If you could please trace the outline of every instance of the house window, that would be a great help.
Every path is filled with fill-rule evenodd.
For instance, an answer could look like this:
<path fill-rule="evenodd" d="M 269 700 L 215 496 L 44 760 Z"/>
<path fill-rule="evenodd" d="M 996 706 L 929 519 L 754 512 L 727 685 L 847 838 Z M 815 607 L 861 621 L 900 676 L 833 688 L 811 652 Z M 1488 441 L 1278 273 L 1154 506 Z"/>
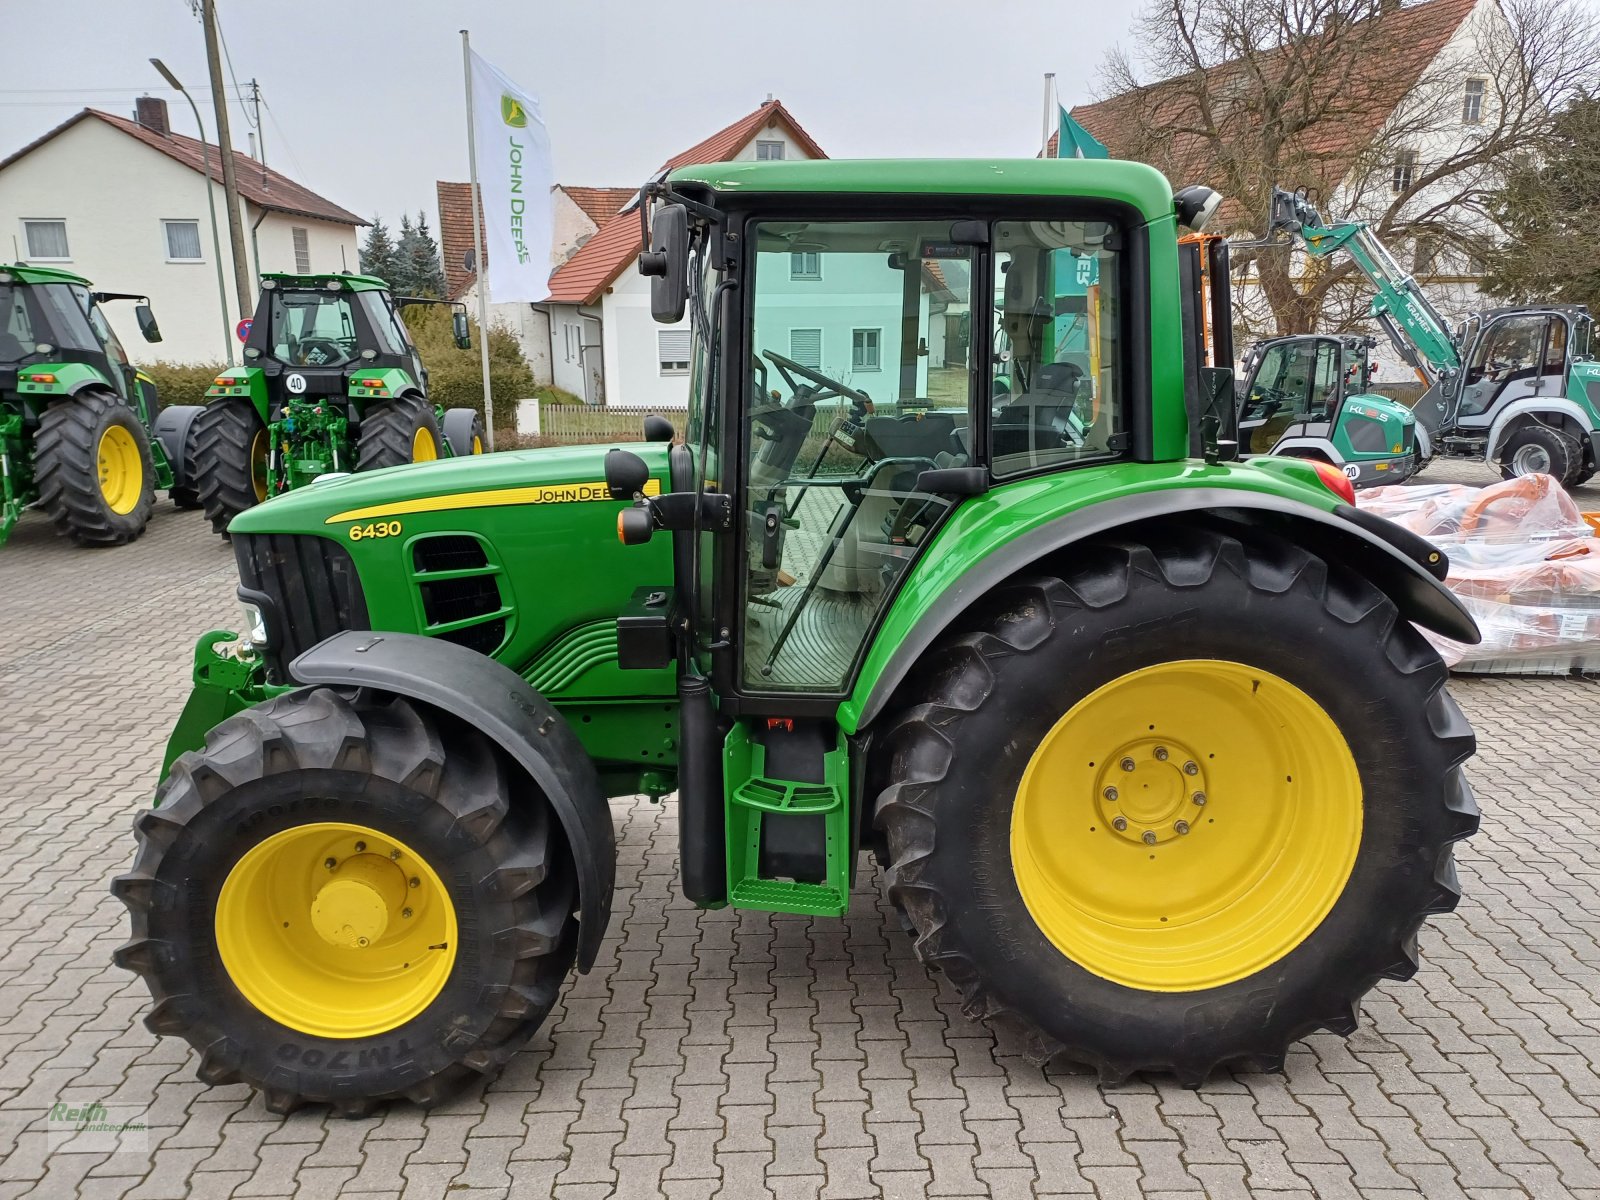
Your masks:
<path fill-rule="evenodd" d="M 856 371 L 876 371 L 881 369 L 880 358 L 880 330 L 875 328 L 852 330 L 852 369 Z"/>
<path fill-rule="evenodd" d="M 801 365 L 819 371 L 822 364 L 822 330 L 818 328 L 799 328 L 790 330 L 790 358 Z"/>
<path fill-rule="evenodd" d="M 29 260 L 66 261 L 70 259 L 65 222 L 61 220 L 23 220 Z"/>
<path fill-rule="evenodd" d="M 1425 234 L 1416 238 L 1414 246 L 1413 273 L 1417 275 L 1431 275 L 1438 271 L 1441 251 L 1441 247 L 1437 238 Z"/>
<path fill-rule="evenodd" d="M 292 237 L 295 262 L 295 273 L 301 275 L 310 274 L 311 270 L 308 230 L 303 227 L 292 227 Z"/>
<path fill-rule="evenodd" d="M 580 326 L 573 324 L 563 324 L 565 359 L 569 362 L 576 362 L 581 357 L 581 331 Z"/>
<path fill-rule="evenodd" d="M 1412 187 L 1416 172 L 1417 154 L 1416 150 L 1398 150 L 1396 155 L 1392 171 L 1391 187 L 1396 194 L 1407 191 Z"/>
<path fill-rule="evenodd" d="M 164 229 L 167 260 L 176 262 L 183 261 L 201 261 L 202 255 L 198 222 L 191 220 L 167 220 L 162 222 Z"/>
<path fill-rule="evenodd" d="M 659 372 L 663 376 L 686 375 L 689 371 L 690 347 L 690 331 L 685 329 L 658 330 L 658 350 Z"/>
<path fill-rule="evenodd" d="M 792 252 L 791 257 L 791 278 L 797 280 L 821 280 L 821 273 L 820 252 Z"/>
<path fill-rule="evenodd" d="M 757 140 L 756 145 L 756 160 L 761 161 L 776 161 L 784 159 L 785 143 L 780 140 Z"/>
<path fill-rule="evenodd" d="M 1467 124 L 1481 124 L 1483 120 L 1483 103 L 1486 90 L 1486 80 L 1479 78 L 1472 78 L 1465 81 L 1462 109 L 1462 123 Z"/>

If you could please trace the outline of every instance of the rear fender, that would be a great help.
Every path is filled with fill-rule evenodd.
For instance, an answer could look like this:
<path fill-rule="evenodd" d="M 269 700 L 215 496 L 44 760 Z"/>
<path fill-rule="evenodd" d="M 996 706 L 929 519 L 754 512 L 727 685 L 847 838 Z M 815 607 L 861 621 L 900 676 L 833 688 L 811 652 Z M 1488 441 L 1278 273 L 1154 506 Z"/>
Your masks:
<path fill-rule="evenodd" d="M 1527 422 L 1559 427 L 1568 426 L 1579 435 L 1580 444 L 1596 429 L 1589 413 L 1574 400 L 1553 397 L 1529 397 L 1510 403 L 1495 419 L 1489 433 L 1485 456 L 1486 461 L 1492 461 L 1516 427 Z"/>
<path fill-rule="evenodd" d="M 85 390 L 103 390 L 115 393 L 117 390 L 101 371 L 85 363 L 69 362 L 31 366 L 19 372 L 18 394 L 25 399 L 30 397 L 44 404 L 71 397 Z M 51 376 L 50 382 L 35 382 L 33 376 Z"/>
<path fill-rule="evenodd" d="M 1179 488 L 1133 494 L 1096 503 L 1041 524 L 982 557 L 920 615 L 872 680 L 863 679 L 840 711 L 840 724 L 850 733 L 859 732 L 883 711 L 896 688 L 930 645 L 971 605 L 998 585 L 1042 559 L 1082 541 L 1155 520 L 1167 528 L 1179 522 L 1204 521 L 1248 542 L 1254 530 L 1268 531 L 1370 580 L 1395 603 L 1404 618 L 1459 642 L 1477 644 L 1481 637 L 1473 618 L 1443 582 L 1449 565 L 1444 553 L 1419 536 L 1391 522 L 1346 504 L 1325 510 L 1269 493 L 1217 488 Z"/>
<path fill-rule="evenodd" d="M 616 846 L 609 808 L 597 771 L 581 743 L 556 709 L 523 679 L 497 661 L 450 642 L 412 634 L 345 631 L 323 641 L 293 660 L 288 672 L 298 684 L 372 688 L 429 704 L 467 722 L 490 738 L 529 775 L 551 803 L 571 847 L 579 884 L 580 928 L 577 961 L 581 972 L 593 966 L 608 922 L 615 876 Z"/>
<path fill-rule="evenodd" d="M 270 402 L 264 371 L 258 367 L 228 367 L 219 373 L 205 394 L 206 401 L 232 397 L 248 397 L 263 425 L 271 424 Z"/>

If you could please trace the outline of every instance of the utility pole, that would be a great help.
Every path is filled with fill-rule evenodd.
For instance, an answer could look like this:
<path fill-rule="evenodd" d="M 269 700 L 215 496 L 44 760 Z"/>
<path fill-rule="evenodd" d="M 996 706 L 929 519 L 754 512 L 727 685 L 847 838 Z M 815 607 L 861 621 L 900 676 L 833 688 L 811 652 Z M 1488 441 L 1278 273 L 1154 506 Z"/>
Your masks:
<path fill-rule="evenodd" d="M 264 127 L 261 120 L 261 94 L 257 79 L 252 78 L 250 83 L 254 113 L 254 123 L 257 136 L 259 151 L 259 160 L 263 169 L 263 182 L 265 182 L 266 153 L 265 148 Z"/>
<path fill-rule="evenodd" d="M 202 22 L 204 29 L 209 75 L 216 119 L 229 233 L 240 313 L 253 311 L 254 291 L 251 285 L 249 264 L 246 258 L 244 234 L 228 118 L 228 95 L 224 86 L 216 21 L 215 0 L 202 0 Z"/>

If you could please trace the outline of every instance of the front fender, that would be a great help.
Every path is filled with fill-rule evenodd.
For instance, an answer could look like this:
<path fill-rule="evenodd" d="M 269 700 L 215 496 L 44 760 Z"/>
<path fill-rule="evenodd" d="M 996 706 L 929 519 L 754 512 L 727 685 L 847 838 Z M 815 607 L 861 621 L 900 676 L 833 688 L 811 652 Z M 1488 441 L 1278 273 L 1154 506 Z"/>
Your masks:
<path fill-rule="evenodd" d="M 609 807 L 595 767 L 575 734 L 556 709 L 520 677 L 498 662 L 454 643 L 412 634 L 345 631 L 317 644 L 290 662 L 289 674 L 298 684 L 374 688 L 435 706 L 467 722 L 490 738 L 533 779 L 554 808 L 572 851 L 579 884 L 578 968 L 585 972 L 593 965 L 608 922 L 615 876 L 616 848 Z"/>
<path fill-rule="evenodd" d="M 1542 415 L 1557 414 L 1571 419 L 1586 433 L 1594 433 L 1595 427 L 1589 414 L 1573 400 L 1554 396 L 1532 396 L 1512 402 L 1495 419 L 1491 427 L 1485 453 L 1485 461 L 1492 461 L 1510 435 L 1513 424 L 1521 417 L 1533 417 L 1537 419 Z M 1550 424 L 1546 418 L 1539 423 Z"/>
<path fill-rule="evenodd" d="M 851 696 L 839 708 L 840 726 L 856 734 L 882 712 L 893 692 L 924 652 L 957 617 L 997 585 L 1042 558 L 1088 538 L 1142 522 L 1205 519 L 1228 521 L 1247 539 L 1252 528 L 1269 530 L 1372 581 L 1394 602 L 1405 618 L 1455 640 L 1476 645 L 1481 636 L 1472 617 L 1443 582 L 1449 563 L 1443 553 L 1410 531 L 1293 482 L 1289 472 L 1302 466 L 1289 460 L 1265 459 L 1234 467 L 1199 468 L 1144 480 L 1144 488 L 1070 507 L 1063 505 L 1004 541 L 1005 515 L 982 513 L 980 502 L 964 503 L 941 530 L 938 541 L 953 537 L 960 548 L 959 560 L 944 566 L 930 550 L 886 616 Z M 1253 466 L 1278 478 L 1270 487 L 1244 473 Z"/>

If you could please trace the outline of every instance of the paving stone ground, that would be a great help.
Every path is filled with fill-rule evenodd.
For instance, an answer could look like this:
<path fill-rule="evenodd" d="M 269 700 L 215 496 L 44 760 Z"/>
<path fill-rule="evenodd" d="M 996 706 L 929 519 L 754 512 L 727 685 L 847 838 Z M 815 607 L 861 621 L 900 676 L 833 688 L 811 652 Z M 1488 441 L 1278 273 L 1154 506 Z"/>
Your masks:
<path fill-rule="evenodd" d="M 694 911 L 676 895 L 672 813 L 639 800 L 614 805 L 621 857 L 613 923 L 596 970 L 571 982 L 547 1026 L 494 1084 L 427 1113 L 402 1104 L 373 1119 L 342 1121 L 315 1111 L 275 1118 L 244 1088 L 200 1085 L 187 1045 L 144 1030 L 145 985 L 109 964 L 127 922 L 106 884 L 131 858 L 130 820 L 148 801 L 164 739 L 186 694 L 188 657 L 196 632 L 233 623 L 233 556 L 200 517 L 162 504 L 145 538 L 129 548 L 81 552 L 54 538 L 42 516 L 28 514 L 0 561 L 0 1197 L 411 1197 L 794 1197 L 1259 1196 L 1600 1197 L 1600 682 L 1569 679 L 1460 679 L 1451 686 L 1480 734 L 1469 772 L 1484 811 L 1482 833 L 1458 852 L 1465 900 L 1424 930 L 1422 973 L 1372 993 L 1360 1031 L 1347 1041 L 1321 1034 L 1297 1046 L 1283 1075 L 1220 1075 L 1195 1092 L 1155 1078 L 1113 1087 L 1029 1066 L 1016 1046 L 963 1019 L 951 989 L 919 964 L 867 869 L 845 920 Z M 97 1103 L 144 1123 L 142 1150 L 53 1141 L 50 1110 Z"/>

